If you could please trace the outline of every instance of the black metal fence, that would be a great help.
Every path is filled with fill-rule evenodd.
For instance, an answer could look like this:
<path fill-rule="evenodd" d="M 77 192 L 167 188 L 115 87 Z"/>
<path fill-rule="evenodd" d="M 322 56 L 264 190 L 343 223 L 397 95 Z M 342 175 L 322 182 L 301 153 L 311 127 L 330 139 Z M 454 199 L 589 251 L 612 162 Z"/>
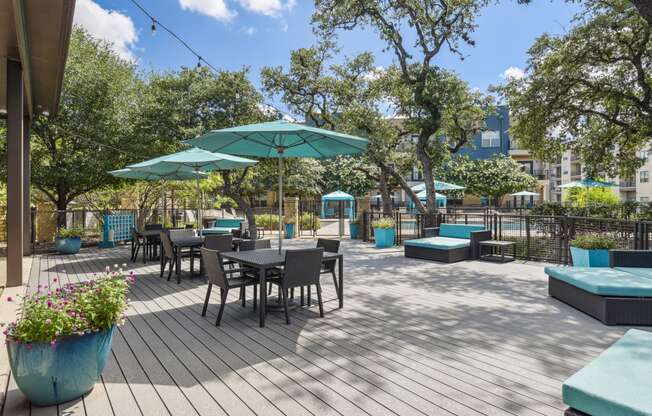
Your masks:
<path fill-rule="evenodd" d="M 520 259 L 569 264 L 570 260 L 569 244 L 577 235 L 593 233 L 608 233 L 617 239 L 617 248 L 626 249 L 650 249 L 650 239 L 652 231 L 652 222 L 581 217 L 545 216 L 493 213 L 440 213 L 431 218 L 425 215 L 395 212 L 391 215 L 395 222 L 395 242 L 399 245 L 408 239 L 417 238 L 423 235 L 423 228 L 427 226 L 437 226 L 442 223 L 479 224 L 492 231 L 492 238 L 498 240 L 514 241 L 516 245 L 516 257 Z M 386 217 L 380 212 L 364 212 L 361 217 L 362 240 L 373 241 L 373 221 Z"/>

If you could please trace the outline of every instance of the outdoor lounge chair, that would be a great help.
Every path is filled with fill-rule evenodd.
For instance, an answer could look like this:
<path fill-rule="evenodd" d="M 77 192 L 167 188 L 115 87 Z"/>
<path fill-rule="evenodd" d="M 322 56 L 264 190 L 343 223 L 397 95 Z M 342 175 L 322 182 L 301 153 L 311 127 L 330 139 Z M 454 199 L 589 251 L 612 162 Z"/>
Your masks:
<path fill-rule="evenodd" d="M 608 325 L 652 325 L 652 251 L 620 250 L 610 250 L 610 267 L 548 267 L 544 269 L 549 279 L 549 295 L 599 320 Z"/>
<path fill-rule="evenodd" d="M 425 237 L 417 239 L 407 240 L 404 243 L 405 256 L 407 257 L 431 260 L 447 263 L 451 263 L 468 259 L 477 259 L 479 256 L 479 249 L 478 242 L 491 239 L 491 231 L 485 229 L 484 225 L 458 224 L 449 224 L 445 223 L 436 228 L 428 228 L 424 230 Z"/>
<path fill-rule="evenodd" d="M 562 389 L 563 400 L 570 408 L 566 411 L 565 416 L 623 416 L 652 415 L 652 359 L 652 333 L 635 329 L 631 329 L 615 343 L 595 359 L 564 382 Z"/>

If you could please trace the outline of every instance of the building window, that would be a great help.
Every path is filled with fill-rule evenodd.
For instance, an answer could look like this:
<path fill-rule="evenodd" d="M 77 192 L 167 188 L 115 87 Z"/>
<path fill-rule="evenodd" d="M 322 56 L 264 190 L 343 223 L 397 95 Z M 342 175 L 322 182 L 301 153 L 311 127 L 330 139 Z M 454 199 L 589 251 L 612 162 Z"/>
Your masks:
<path fill-rule="evenodd" d="M 649 171 L 640 171 L 640 177 L 639 175 L 640 183 L 648 183 L 649 181 Z"/>
<path fill-rule="evenodd" d="M 491 148 L 500 147 L 500 135 L 498 131 L 492 131 L 483 131 L 481 135 L 481 147 L 486 148 Z"/>
<path fill-rule="evenodd" d="M 640 153 L 641 160 L 642 158 L 645 163 L 648 160 L 649 156 L 649 150 L 642 150 Z"/>
<path fill-rule="evenodd" d="M 421 170 L 422 169 L 413 168 L 412 173 L 412 181 L 422 181 L 423 179 L 423 174 Z"/>

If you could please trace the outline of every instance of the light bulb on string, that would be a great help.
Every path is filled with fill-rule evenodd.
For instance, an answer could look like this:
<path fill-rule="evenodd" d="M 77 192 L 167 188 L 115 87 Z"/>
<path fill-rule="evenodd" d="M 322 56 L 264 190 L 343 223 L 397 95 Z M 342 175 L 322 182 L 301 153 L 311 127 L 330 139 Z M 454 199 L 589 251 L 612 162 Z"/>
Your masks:
<path fill-rule="evenodd" d="M 153 18 L 152 20 L 151 29 L 151 34 L 152 36 L 156 35 L 156 22 Z"/>
<path fill-rule="evenodd" d="M 201 64 L 202 59 L 199 55 L 197 65 L 198 70 L 200 68 L 201 68 L 202 65 Z"/>

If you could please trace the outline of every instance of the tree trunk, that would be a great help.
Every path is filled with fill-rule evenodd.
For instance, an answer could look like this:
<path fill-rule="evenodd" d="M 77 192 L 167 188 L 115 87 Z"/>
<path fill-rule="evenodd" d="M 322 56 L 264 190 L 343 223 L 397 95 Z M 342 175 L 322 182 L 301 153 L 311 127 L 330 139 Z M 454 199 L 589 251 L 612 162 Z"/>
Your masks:
<path fill-rule="evenodd" d="M 392 204 L 391 193 L 389 187 L 388 179 L 389 173 L 387 167 L 381 165 L 380 169 L 379 182 L 379 186 L 381 194 L 383 208 L 382 209 L 384 215 L 391 215 L 392 211 Z"/>
<path fill-rule="evenodd" d="M 244 197 L 234 194 L 229 195 L 238 205 L 244 212 L 248 225 L 249 232 L 252 239 L 256 239 L 257 235 L 256 220 L 254 211 L 250 203 Z"/>
<path fill-rule="evenodd" d="M 421 214 L 425 214 L 426 210 L 424 206 L 419 199 L 414 191 L 409 185 L 403 176 L 398 172 L 390 166 L 386 166 L 386 168 L 391 175 L 395 178 L 399 185 L 406 193 L 410 197 Z"/>
<path fill-rule="evenodd" d="M 422 166 L 426 193 L 426 209 L 427 213 L 433 215 L 437 212 L 436 197 L 436 192 L 434 182 L 433 169 L 431 160 L 426 150 L 427 144 L 430 136 L 427 132 L 422 132 L 418 140 L 416 148 L 418 158 Z"/>
<path fill-rule="evenodd" d="M 57 210 L 57 229 L 59 228 L 66 227 L 66 211 L 68 203 L 65 193 L 63 191 L 59 190 L 57 194 L 56 208 Z"/>
<path fill-rule="evenodd" d="M 648 23 L 648 24 L 652 25 L 652 2 L 649 0 L 630 0 L 638 10 L 641 15 Z"/>

